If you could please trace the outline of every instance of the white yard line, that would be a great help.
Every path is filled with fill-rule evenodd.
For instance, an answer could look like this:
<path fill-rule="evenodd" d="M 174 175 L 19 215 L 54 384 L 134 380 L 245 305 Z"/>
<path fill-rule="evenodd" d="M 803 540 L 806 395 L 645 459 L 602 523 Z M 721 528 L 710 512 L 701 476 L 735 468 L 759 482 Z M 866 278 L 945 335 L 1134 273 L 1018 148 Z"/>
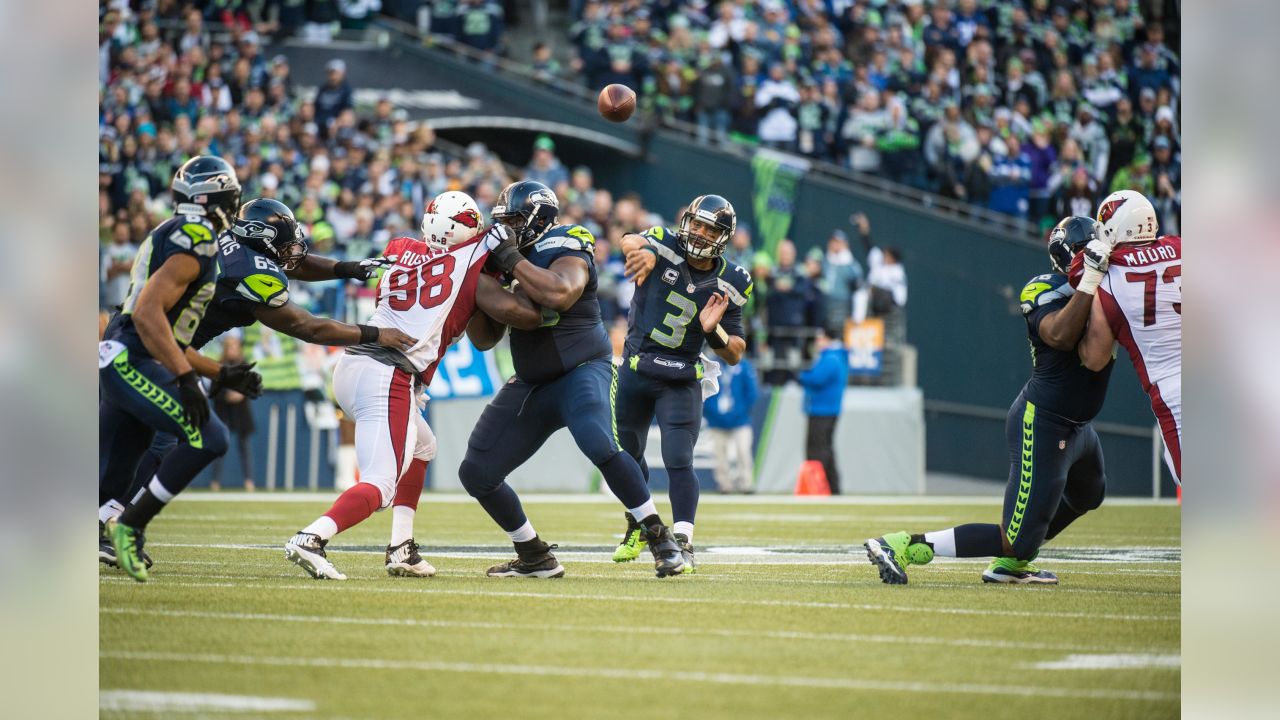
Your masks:
<path fill-rule="evenodd" d="M 1099 688 L 1032 687 L 1013 684 L 985 685 L 980 684 L 908 682 L 853 678 L 715 673 L 688 671 L 672 672 L 635 668 L 578 667 L 538 665 L 318 657 L 267 657 L 240 655 L 116 651 L 100 652 L 100 658 L 118 660 L 284 667 L 294 669 L 301 667 L 506 675 L 513 676 L 557 676 L 577 679 L 590 677 L 628 681 L 660 681 L 674 683 L 704 682 L 729 685 L 802 687 L 838 690 L 988 695 L 1001 697 L 1016 696 L 1042 698 L 1095 699 L 1152 702 L 1177 702 L 1179 694 L 1151 691 Z"/>
<path fill-rule="evenodd" d="M 1023 666 L 1041 670 L 1109 670 L 1156 669 L 1177 670 L 1181 669 L 1180 654 L 1117 654 L 1108 654 L 1073 654 L 1058 660 L 1029 663 Z"/>
<path fill-rule="evenodd" d="M 438 620 L 406 618 L 372 618 L 325 615 L 306 615 L 127 608 L 99 608 L 101 614 L 245 621 L 281 622 L 405 627 L 597 633 L 632 635 L 638 631 L 634 625 L 560 625 Z M 664 625 L 644 628 L 643 633 L 652 635 L 699 636 L 758 639 L 801 640 L 820 642 L 900 644 L 1038 651 L 1093 652 L 1113 651 L 1118 649 L 1075 645 L 986 639 L 844 633 L 820 633 L 796 631 L 719 629 L 698 627 L 673 627 Z M 1136 654 L 1145 650 L 1130 651 Z"/>
<path fill-rule="evenodd" d="M 708 494 L 700 498 L 700 506 L 731 505 L 786 505 L 811 507 L 861 505 L 918 506 L 999 506 L 1003 501 L 1001 495 L 983 496 L 917 496 L 853 495 L 822 497 L 801 497 L 786 495 L 725 496 Z M 337 492 L 264 492 L 246 493 L 242 491 L 202 492 L 183 493 L 182 502 L 239 502 L 294 503 L 331 501 L 337 496 Z M 523 504 L 600 504 L 618 506 L 618 501 L 610 496 L 597 494 L 526 493 L 520 497 Z M 426 504 L 469 504 L 477 501 L 463 493 L 427 493 L 422 500 Z M 1154 500 L 1147 498 L 1115 498 L 1105 501 L 1108 506 L 1143 506 L 1176 507 L 1176 500 Z"/>
<path fill-rule="evenodd" d="M 162 692 L 135 690 L 107 689 L 99 691 L 99 709 L 105 712 L 190 713 L 221 712 L 314 712 L 315 702 L 299 699 L 220 694 L 210 693 Z"/>
<path fill-rule="evenodd" d="M 410 593 L 488 598 L 502 597 L 541 600 L 620 603 L 649 603 L 653 602 L 732 606 L 755 606 L 895 612 L 901 613 L 999 617 L 1004 618 L 1015 617 L 1098 620 L 1172 622 L 1181 620 L 1178 614 L 1151 615 L 1012 610 L 990 610 L 956 607 L 932 607 L 920 605 L 897 605 L 776 600 L 727 600 L 704 598 L 636 596 L 485 590 L 471 590 L 444 588 L 435 583 L 422 587 L 361 587 L 359 591 L 367 593 Z M 306 592 L 325 591 L 347 591 L 342 582 L 332 581 L 295 582 L 287 583 L 254 581 L 235 583 L 230 586 L 240 589 L 288 589 Z M 202 581 L 168 580 L 158 576 L 151 587 L 228 587 L 227 583 L 207 583 Z M 130 578 L 114 575 L 101 575 L 100 582 L 136 585 Z M 200 575 L 217 579 L 237 577 L 220 575 Z M 494 579 L 495 587 L 502 583 L 502 579 Z"/>

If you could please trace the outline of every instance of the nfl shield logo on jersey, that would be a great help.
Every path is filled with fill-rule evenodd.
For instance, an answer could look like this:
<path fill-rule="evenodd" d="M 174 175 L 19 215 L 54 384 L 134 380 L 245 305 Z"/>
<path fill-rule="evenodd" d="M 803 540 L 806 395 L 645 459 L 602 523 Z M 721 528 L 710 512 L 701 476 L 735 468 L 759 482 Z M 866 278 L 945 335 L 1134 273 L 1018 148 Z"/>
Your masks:
<path fill-rule="evenodd" d="M 678 272 L 673 268 L 667 268 L 663 273 L 661 277 L 662 281 L 670 285 L 674 285 L 678 279 Z"/>
<path fill-rule="evenodd" d="M 1065 450 L 1066 446 L 1066 440 L 1060 440 L 1058 444 L 1059 449 L 1061 450 Z"/>

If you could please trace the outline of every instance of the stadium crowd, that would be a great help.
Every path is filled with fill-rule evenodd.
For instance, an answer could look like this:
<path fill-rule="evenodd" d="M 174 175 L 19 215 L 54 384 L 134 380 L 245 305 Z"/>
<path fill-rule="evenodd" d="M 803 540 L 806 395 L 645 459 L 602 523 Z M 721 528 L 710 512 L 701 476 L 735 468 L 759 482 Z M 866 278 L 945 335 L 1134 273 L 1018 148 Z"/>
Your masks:
<path fill-rule="evenodd" d="M 134 254 L 150 229 L 171 212 L 168 185 L 176 167 L 195 154 L 218 154 L 233 162 L 247 199 L 270 196 L 292 206 L 314 252 L 342 259 L 360 259 L 378 253 L 393 236 L 416 233 L 426 202 L 443 190 L 465 190 L 488 214 L 502 187 L 521 176 L 552 186 L 561 200 L 563 221 L 583 224 L 595 234 L 603 314 L 617 337 L 624 331 L 632 290 L 619 249 L 622 235 L 659 224 L 673 225 L 679 209 L 654 212 L 635 193 L 617 197 L 595 185 L 590 167 L 567 168 L 556 156 L 552 138 L 537 137 L 526 166 L 509 165 L 479 142 L 463 148 L 438 140 L 429 124 L 412 122 L 386 98 L 369 107 L 356 107 L 342 60 L 328 62 L 326 83 L 312 95 L 299 93 L 284 55 L 268 56 L 253 23 L 226 22 L 189 7 L 177 15 L 182 23 L 165 23 L 154 8 L 126 14 L 113 9 L 102 14 L 99 129 L 99 235 L 101 262 L 100 305 L 102 321 L 127 293 Z M 777 362 L 798 369 L 811 357 L 807 345 L 822 327 L 838 332 L 850 315 L 888 315 L 905 302 L 905 276 L 892 248 L 881 250 L 870 243 L 865 217 L 857 227 L 864 245 L 852 248 L 843 230 L 833 232 L 825 247 L 798 259 L 794 244 L 783 240 L 774 256 L 754 249 L 750 227 L 741 226 L 726 255 L 753 272 L 757 288 L 748 313 L 754 351 L 772 347 Z M 292 290 L 291 299 L 315 313 L 351 320 L 355 305 L 347 300 L 371 290 L 350 281 L 302 284 Z M 867 258 L 868 274 L 852 251 Z M 783 370 L 778 383 L 793 377 Z"/>

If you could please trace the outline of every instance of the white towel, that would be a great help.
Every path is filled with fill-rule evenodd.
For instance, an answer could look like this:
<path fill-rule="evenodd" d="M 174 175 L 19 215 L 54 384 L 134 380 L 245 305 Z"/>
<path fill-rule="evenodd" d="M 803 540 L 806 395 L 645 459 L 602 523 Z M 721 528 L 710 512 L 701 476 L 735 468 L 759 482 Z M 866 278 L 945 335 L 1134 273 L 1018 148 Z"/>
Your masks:
<path fill-rule="evenodd" d="M 721 367 L 718 362 L 702 354 L 699 361 L 703 364 L 704 373 L 701 379 L 702 397 L 705 400 L 715 395 L 719 392 L 719 385 L 718 378 L 721 374 Z"/>

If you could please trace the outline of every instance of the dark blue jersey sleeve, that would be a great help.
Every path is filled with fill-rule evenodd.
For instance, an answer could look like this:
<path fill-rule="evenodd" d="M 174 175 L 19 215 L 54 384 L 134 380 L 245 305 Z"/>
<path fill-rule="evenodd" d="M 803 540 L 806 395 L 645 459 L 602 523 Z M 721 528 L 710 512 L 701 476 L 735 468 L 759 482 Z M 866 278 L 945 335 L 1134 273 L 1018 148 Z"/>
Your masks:
<path fill-rule="evenodd" d="M 1070 286 L 1065 275 L 1057 274 L 1047 274 L 1033 277 L 1023 288 L 1020 297 L 1020 309 L 1027 323 L 1029 336 L 1039 340 L 1038 328 L 1042 319 L 1050 313 L 1060 309 L 1066 305 L 1074 291 Z"/>
<path fill-rule="evenodd" d="M 580 225 L 562 225 L 551 228 L 534 246 L 534 252 L 538 257 L 540 266 L 547 267 L 561 256 L 568 255 L 583 257 L 590 265 L 594 265 L 594 256 L 595 238 L 589 230 Z"/>

